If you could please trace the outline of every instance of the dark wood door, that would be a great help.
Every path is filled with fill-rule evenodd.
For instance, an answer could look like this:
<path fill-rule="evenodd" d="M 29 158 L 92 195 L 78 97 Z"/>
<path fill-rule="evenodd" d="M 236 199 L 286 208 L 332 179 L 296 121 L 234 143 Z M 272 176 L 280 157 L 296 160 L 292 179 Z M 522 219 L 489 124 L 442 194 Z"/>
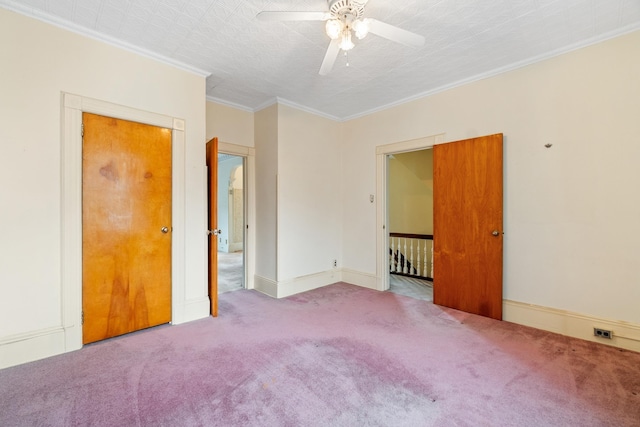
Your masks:
<path fill-rule="evenodd" d="M 503 138 L 501 134 L 487 136 L 448 143 L 434 146 L 434 303 L 491 318 L 502 319 L 503 195 Z"/>
<path fill-rule="evenodd" d="M 218 294 L 217 277 L 218 273 L 217 250 L 218 237 L 217 233 L 212 233 L 217 229 L 217 188 L 218 184 L 217 171 L 218 143 L 218 138 L 214 138 L 206 143 L 206 158 L 207 170 L 208 192 L 208 227 L 209 231 L 208 236 L 208 277 L 209 295 L 211 307 L 210 311 L 212 316 L 216 317 L 218 313 Z"/>
<path fill-rule="evenodd" d="M 107 117 L 83 113 L 83 204 L 82 271 L 83 343 L 89 343 L 171 321 L 171 158 L 172 131 L 168 129 Z"/>

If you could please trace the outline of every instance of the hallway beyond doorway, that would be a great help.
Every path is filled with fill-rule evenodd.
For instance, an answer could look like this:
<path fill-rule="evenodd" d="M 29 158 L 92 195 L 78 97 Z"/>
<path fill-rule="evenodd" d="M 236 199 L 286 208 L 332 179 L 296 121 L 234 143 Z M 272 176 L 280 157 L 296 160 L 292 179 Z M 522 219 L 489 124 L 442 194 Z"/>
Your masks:
<path fill-rule="evenodd" d="M 218 294 L 238 290 L 244 288 L 243 271 L 243 254 L 242 250 L 237 252 L 218 252 Z"/>

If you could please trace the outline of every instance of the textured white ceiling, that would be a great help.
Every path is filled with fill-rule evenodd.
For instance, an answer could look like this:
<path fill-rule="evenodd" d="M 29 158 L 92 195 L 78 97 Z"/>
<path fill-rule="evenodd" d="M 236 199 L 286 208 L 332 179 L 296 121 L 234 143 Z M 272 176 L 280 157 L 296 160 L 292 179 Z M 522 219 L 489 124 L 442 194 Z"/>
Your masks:
<path fill-rule="evenodd" d="M 140 52 L 207 75 L 207 97 L 253 111 L 278 100 L 338 119 L 347 119 L 462 83 L 510 69 L 640 28 L 640 0 L 370 0 L 365 9 L 365 17 L 375 18 L 425 36 L 426 42 L 422 48 L 407 47 L 373 35 L 356 42 L 356 47 L 348 55 L 349 67 L 341 53 L 330 75 L 320 76 L 318 71 L 329 41 L 324 33 L 324 22 L 263 22 L 256 19 L 256 13 L 265 10 L 327 11 L 326 0 L 0 0 L 0 6 Z"/>

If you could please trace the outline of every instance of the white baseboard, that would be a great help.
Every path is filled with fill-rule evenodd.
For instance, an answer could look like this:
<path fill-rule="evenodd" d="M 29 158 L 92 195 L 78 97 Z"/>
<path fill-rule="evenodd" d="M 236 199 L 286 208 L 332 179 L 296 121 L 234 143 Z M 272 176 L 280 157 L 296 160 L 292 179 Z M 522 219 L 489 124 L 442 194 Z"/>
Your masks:
<path fill-rule="evenodd" d="M 375 290 L 379 290 L 377 282 L 378 282 L 377 278 L 375 274 L 365 273 L 344 268 L 342 270 L 342 281 L 351 284 Z"/>
<path fill-rule="evenodd" d="M 233 252 L 242 251 L 243 249 L 243 242 L 236 242 L 234 243 L 229 243 L 229 252 Z"/>
<path fill-rule="evenodd" d="M 0 369 L 38 360 L 57 355 L 65 352 L 65 330 L 61 327 L 55 327 L 7 337 L 0 340 Z"/>
<path fill-rule="evenodd" d="M 254 289 L 274 298 L 282 298 L 325 286 L 342 281 L 342 274 L 340 269 L 333 269 L 327 271 L 300 277 L 278 281 L 276 281 L 256 275 L 254 277 Z"/>
<path fill-rule="evenodd" d="M 61 326 L 44 329 L 0 338 L 0 369 L 34 361 L 80 349 L 82 345 L 75 345 L 76 341 L 81 342 L 81 328 L 72 325 L 66 329 Z M 179 318 L 171 320 L 173 324 L 177 324 L 208 317 L 210 310 L 209 297 L 204 297 L 186 301 L 179 312 Z"/>
<path fill-rule="evenodd" d="M 172 324 L 179 324 L 208 317 L 210 314 L 211 307 L 210 306 L 210 300 L 208 296 L 199 298 L 188 300 L 184 302 L 181 312 L 180 318 L 172 320 Z"/>
<path fill-rule="evenodd" d="M 254 277 L 254 290 L 258 291 L 274 298 L 278 298 L 277 291 L 277 282 L 273 280 L 265 278 L 256 274 Z"/>
<path fill-rule="evenodd" d="M 634 351 L 640 352 L 640 325 L 632 324 L 627 322 L 604 319 L 572 312 L 508 300 L 503 301 L 503 320 L 572 337 Z M 612 331 L 612 339 L 596 337 L 593 332 L 594 328 L 598 328 Z"/>
<path fill-rule="evenodd" d="M 309 275 L 281 281 L 278 281 L 277 286 L 277 297 L 281 298 L 329 285 L 338 282 L 342 280 L 341 271 L 339 268 Z"/>

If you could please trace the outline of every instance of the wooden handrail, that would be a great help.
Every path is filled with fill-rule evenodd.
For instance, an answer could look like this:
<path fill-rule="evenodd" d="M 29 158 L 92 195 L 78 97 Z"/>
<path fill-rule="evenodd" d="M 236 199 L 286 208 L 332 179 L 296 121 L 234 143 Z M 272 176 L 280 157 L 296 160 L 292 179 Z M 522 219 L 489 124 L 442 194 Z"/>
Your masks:
<path fill-rule="evenodd" d="M 391 237 L 396 237 L 407 238 L 418 239 L 433 240 L 433 235 L 419 234 L 404 233 L 400 233 L 390 232 L 389 235 Z"/>

